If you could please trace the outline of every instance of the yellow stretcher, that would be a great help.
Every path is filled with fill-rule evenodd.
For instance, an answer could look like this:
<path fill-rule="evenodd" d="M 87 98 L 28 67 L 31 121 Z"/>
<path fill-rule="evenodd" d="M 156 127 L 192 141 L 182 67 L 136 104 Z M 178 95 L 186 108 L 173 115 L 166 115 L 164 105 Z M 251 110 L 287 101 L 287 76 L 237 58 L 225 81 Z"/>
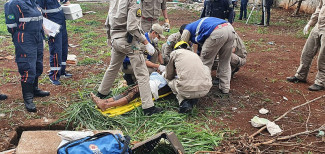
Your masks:
<path fill-rule="evenodd" d="M 123 114 L 130 111 L 139 106 L 142 104 L 141 101 L 141 100 L 139 97 L 135 99 L 128 103 L 127 105 L 114 107 L 108 108 L 107 110 L 103 111 L 102 111 L 98 108 L 96 107 L 97 110 L 101 112 L 104 116 L 112 117 Z M 158 97 L 161 98 L 162 98 L 167 96 L 173 92 L 169 92 L 164 94 L 163 94 Z"/>

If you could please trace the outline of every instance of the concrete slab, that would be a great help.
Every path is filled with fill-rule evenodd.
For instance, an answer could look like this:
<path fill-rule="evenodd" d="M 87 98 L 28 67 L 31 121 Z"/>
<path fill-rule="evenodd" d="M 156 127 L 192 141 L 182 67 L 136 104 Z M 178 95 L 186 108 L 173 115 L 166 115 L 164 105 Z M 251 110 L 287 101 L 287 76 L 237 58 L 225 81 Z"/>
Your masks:
<path fill-rule="evenodd" d="M 17 147 L 16 150 L 16 154 L 55 154 L 57 153 L 57 149 L 61 141 L 61 138 L 56 134 L 62 130 L 58 130 L 56 131 L 24 131 L 22 134 Z M 121 131 L 117 130 L 102 130 L 100 131 L 94 131 L 93 130 L 94 134 L 101 132 L 106 132 L 108 131 L 114 134 L 119 133 L 119 134 L 123 134 Z"/>

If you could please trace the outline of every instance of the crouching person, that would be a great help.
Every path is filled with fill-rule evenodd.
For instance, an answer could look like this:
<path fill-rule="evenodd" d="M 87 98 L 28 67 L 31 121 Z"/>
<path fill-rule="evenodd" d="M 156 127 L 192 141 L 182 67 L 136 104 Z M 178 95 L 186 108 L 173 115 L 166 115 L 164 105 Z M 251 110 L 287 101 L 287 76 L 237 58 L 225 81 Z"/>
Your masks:
<path fill-rule="evenodd" d="M 164 75 L 167 81 L 169 86 L 172 90 L 178 100 L 180 106 L 179 113 L 186 113 L 191 111 L 194 105 L 198 100 L 198 98 L 205 96 L 209 91 L 212 86 L 210 71 L 208 67 L 203 64 L 199 56 L 195 53 L 191 51 L 186 49 L 189 45 L 186 42 L 182 41 L 175 45 L 175 50 L 171 53 L 169 62 L 166 66 L 166 71 Z"/>

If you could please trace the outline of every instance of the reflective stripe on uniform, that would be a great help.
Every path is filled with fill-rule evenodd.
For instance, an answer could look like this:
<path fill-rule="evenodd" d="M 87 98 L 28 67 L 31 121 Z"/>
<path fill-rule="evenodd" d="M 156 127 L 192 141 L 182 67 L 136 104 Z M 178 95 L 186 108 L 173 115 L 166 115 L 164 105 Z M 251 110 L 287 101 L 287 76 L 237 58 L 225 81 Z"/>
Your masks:
<path fill-rule="evenodd" d="M 195 38 L 195 40 L 198 44 L 199 42 L 197 40 L 200 28 L 204 20 L 205 20 L 209 17 L 206 17 L 202 19 L 198 25 L 196 29 Z"/>
<path fill-rule="evenodd" d="M 17 24 L 15 23 L 13 24 L 6 24 L 8 28 L 12 28 L 17 27 Z"/>
<path fill-rule="evenodd" d="M 61 65 L 66 65 L 66 62 L 61 62 Z"/>
<path fill-rule="evenodd" d="M 37 16 L 39 17 L 29 17 L 23 18 L 19 18 L 19 22 L 26 22 L 35 21 L 39 21 L 43 19 L 43 17 L 41 16 Z"/>
<path fill-rule="evenodd" d="M 57 71 L 61 69 L 61 67 L 50 67 L 50 70 L 53 71 Z"/>
<path fill-rule="evenodd" d="M 60 12 L 62 9 L 62 7 L 58 7 L 60 8 L 50 9 L 41 9 L 42 11 L 42 13 L 53 13 Z"/>

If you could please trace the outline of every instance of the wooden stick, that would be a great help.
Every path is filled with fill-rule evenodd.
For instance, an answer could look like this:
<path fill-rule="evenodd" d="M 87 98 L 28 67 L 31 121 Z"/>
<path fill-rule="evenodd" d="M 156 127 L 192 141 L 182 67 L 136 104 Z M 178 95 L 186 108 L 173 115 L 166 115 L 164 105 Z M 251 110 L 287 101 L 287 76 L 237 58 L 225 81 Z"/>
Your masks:
<path fill-rule="evenodd" d="M 325 97 L 325 95 L 318 97 L 312 100 L 308 101 L 305 103 L 294 107 L 289 110 L 282 115 L 278 118 L 275 120 L 274 121 L 274 122 L 278 121 L 284 117 L 289 113 L 298 108 L 308 104 L 316 101 L 320 99 Z M 253 138 L 258 134 L 267 128 L 265 127 L 267 126 L 265 126 L 261 128 L 253 134 L 249 136 L 249 138 Z"/>
<path fill-rule="evenodd" d="M 291 135 L 281 137 L 273 139 L 270 140 L 262 143 L 258 143 L 254 144 L 254 146 L 258 146 L 262 145 L 271 144 L 276 141 L 286 140 L 297 136 L 302 135 L 313 133 L 321 130 L 325 130 L 325 124 L 322 125 L 322 126 L 317 129 L 310 131 L 306 131 L 298 133 Z"/>

